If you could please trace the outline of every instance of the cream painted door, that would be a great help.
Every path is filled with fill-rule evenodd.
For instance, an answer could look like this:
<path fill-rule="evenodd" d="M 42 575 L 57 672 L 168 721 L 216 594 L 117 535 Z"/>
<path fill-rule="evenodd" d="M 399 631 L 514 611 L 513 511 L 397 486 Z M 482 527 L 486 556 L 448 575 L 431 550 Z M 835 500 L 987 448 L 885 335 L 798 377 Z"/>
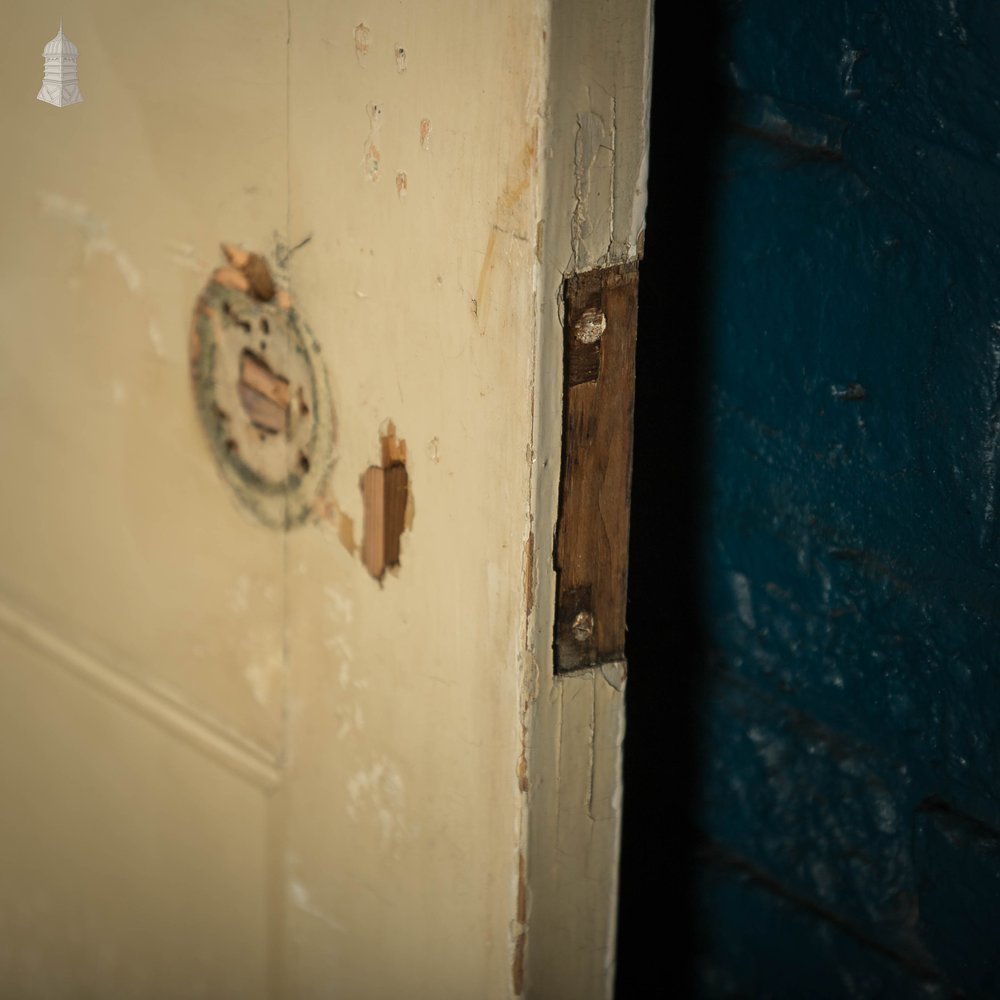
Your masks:
<path fill-rule="evenodd" d="M 558 287 L 564 271 L 635 256 L 641 230 L 650 17 L 647 3 L 619 2 L 611 45 L 602 4 L 291 0 L 90 0 L 63 9 L 44 0 L 10 0 L 0 37 L 0 106 L 5 136 L 0 181 L 0 995 L 15 997 L 603 997 L 611 984 L 623 672 L 552 678 L 552 537 L 559 441 Z M 59 108 L 38 100 L 43 49 L 61 17 L 77 52 L 81 103 Z M 261 293 L 238 250 L 260 255 L 276 293 Z M 376 580 L 378 550 L 392 562 L 400 528 L 398 563 Z M 242 323 L 255 325 L 247 347 L 231 348 Z M 406 470 L 390 496 L 388 467 Z"/>

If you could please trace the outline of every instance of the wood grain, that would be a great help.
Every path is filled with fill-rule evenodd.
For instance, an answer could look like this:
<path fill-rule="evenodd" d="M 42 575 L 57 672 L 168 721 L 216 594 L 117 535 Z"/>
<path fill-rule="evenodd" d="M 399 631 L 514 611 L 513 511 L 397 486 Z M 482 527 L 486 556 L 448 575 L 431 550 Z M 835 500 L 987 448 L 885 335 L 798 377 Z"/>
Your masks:
<path fill-rule="evenodd" d="M 638 267 L 631 263 L 570 276 L 564 283 L 564 427 L 558 523 L 556 529 L 555 564 L 557 579 L 555 638 L 555 664 L 559 673 L 624 659 L 634 396 Z M 594 309 L 603 312 L 607 326 L 597 342 L 587 343 L 592 335 Z"/>
<path fill-rule="evenodd" d="M 381 580 L 387 568 L 398 565 L 400 557 L 400 538 L 405 526 L 405 514 L 408 495 L 408 476 L 405 466 L 398 461 L 386 467 L 370 466 L 362 476 L 361 485 L 364 509 L 364 533 L 362 545 L 362 558 L 370 574 L 377 580 Z"/>

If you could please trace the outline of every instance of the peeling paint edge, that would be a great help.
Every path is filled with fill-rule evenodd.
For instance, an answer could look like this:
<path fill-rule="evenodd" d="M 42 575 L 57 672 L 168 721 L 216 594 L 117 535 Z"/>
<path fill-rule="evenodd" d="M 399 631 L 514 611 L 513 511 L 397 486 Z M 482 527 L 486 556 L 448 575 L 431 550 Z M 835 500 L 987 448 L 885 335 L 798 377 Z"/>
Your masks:
<path fill-rule="evenodd" d="M 591 19 L 598 7 L 607 15 L 605 0 L 558 0 L 547 4 L 543 112 L 539 149 L 546 151 L 541 165 L 543 201 L 538 208 L 537 257 L 541 263 L 535 306 L 537 319 L 535 350 L 531 513 L 535 540 L 534 607 L 526 618 L 525 671 L 522 676 L 526 795 L 528 920 L 523 967 L 525 995 L 572 996 L 577 1000 L 609 1000 L 614 990 L 621 825 L 625 671 L 619 663 L 556 678 L 553 671 L 552 638 L 555 591 L 551 546 L 557 518 L 562 429 L 562 281 L 568 273 L 641 259 L 647 194 L 653 34 L 651 2 L 631 0 L 614 4 L 618 16 L 644 19 L 623 49 L 613 49 L 599 33 L 601 16 Z M 574 258 L 571 219 L 574 208 L 575 115 L 588 109 L 587 85 L 601 86 L 600 73 L 615 75 L 616 60 L 630 57 L 633 71 L 628 92 L 615 85 L 614 126 L 624 125 L 632 136 L 615 135 L 617 230 L 612 223 L 610 244 L 594 247 L 594 260 Z M 581 767 L 571 767 L 563 751 L 573 743 L 563 731 L 565 715 L 578 698 L 601 710 L 590 722 L 599 744 L 588 767 L 583 744 Z M 592 808 L 596 782 L 611 798 L 603 816 L 575 831 L 559 824 L 560 811 Z M 570 920 L 586 944 L 587 954 L 568 955 L 558 925 Z M 592 863 L 611 866 L 601 878 L 602 885 L 565 897 L 563 890 L 589 880 L 584 872 Z M 553 855 L 553 848 L 565 839 L 574 855 Z M 587 899 L 587 914 L 575 910 L 576 901 Z"/>
<path fill-rule="evenodd" d="M 651 5 L 647 29 L 643 89 L 643 113 L 640 136 L 643 147 L 643 154 L 639 164 L 635 182 L 630 223 L 629 254 L 628 259 L 641 259 L 643 255 L 646 210 L 648 206 L 648 183 L 650 163 L 650 141 L 652 90 L 653 56 L 655 33 L 655 3 Z"/>

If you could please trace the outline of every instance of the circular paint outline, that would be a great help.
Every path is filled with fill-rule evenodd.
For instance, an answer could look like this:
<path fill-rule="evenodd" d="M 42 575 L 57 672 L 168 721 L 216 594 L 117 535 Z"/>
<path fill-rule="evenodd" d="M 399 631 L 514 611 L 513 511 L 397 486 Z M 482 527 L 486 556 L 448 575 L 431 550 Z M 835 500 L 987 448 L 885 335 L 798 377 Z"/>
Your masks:
<path fill-rule="evenodd" d="M 293 307 L 283 309 L 272 302 L 263 302 L 244 292 L 210 280 L 200 294 L 195 307 L 191 330 L 190 360 L 192 385 L 200 421 L 217 465 L 241 504 L 267 527 L 290 529 L 305 523 L 329 480 L 335 461 L 336 417 L 326 369 L 318 341 Z M 263 477 L 227 446 L 227 418 L 220 414 L 215 393 L 216 329 L 222 327 L 220 317 L 227 303 L 238 303 L 241 310 L 250 309 L 277 321 L 289 339 L 289 347 L 305 357 L 315 409 L 312 431 L 304 451 L 309 463 L 308 473 L 292 469 L 283 480 L 275 481 Z"/>

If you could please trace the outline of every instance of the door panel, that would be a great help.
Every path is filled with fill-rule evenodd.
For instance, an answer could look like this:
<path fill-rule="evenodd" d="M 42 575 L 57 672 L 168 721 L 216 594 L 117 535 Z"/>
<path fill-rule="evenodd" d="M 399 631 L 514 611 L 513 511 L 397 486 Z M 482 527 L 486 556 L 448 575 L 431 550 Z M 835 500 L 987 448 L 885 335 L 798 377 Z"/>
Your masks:
<path fill-rule="evenodd" d="M 0 71 L 6 122 L 21 139 L 17 154 L 5 161 L 4 233 L 0 255 L 0 301 L 4 306 L 4 335 L 0 340 L 0 466 L 8 470 L 0 496 L 0 599 L 177 706 L 186 707 L 277 757 L 281 747 L 282 549 L 280 538 L 238 515 L 206 457 L 187 374 L 188 329 L 198 292 L 216 263 L 220 239 L 267 247 L 285 214 L 285 4 L 279 3 L 150 6 L 138 14 L 134 4 L 105 2 L 87 5 L 66 28 L 79 47 L 82 104 L 62 109 L 18 98 L 40 70 L 40 47 L 57 28 L 21 11 L 19 46 Z"/>
<path fill-rule="evenodd" d="M 0 981 L 7 996 L 263 997 L 266 980 L 268 924 L 261 900 L 267 897 L 267 795 L 253 781 L 212 758 L 179 733 L 169 731 L 100 688 L 62 658 L 0 628 L 0 725 L 6 750 L 0 757 L 0 786 L 4 794 L 0 833 L 5 862 L 0 871 Z"/>

